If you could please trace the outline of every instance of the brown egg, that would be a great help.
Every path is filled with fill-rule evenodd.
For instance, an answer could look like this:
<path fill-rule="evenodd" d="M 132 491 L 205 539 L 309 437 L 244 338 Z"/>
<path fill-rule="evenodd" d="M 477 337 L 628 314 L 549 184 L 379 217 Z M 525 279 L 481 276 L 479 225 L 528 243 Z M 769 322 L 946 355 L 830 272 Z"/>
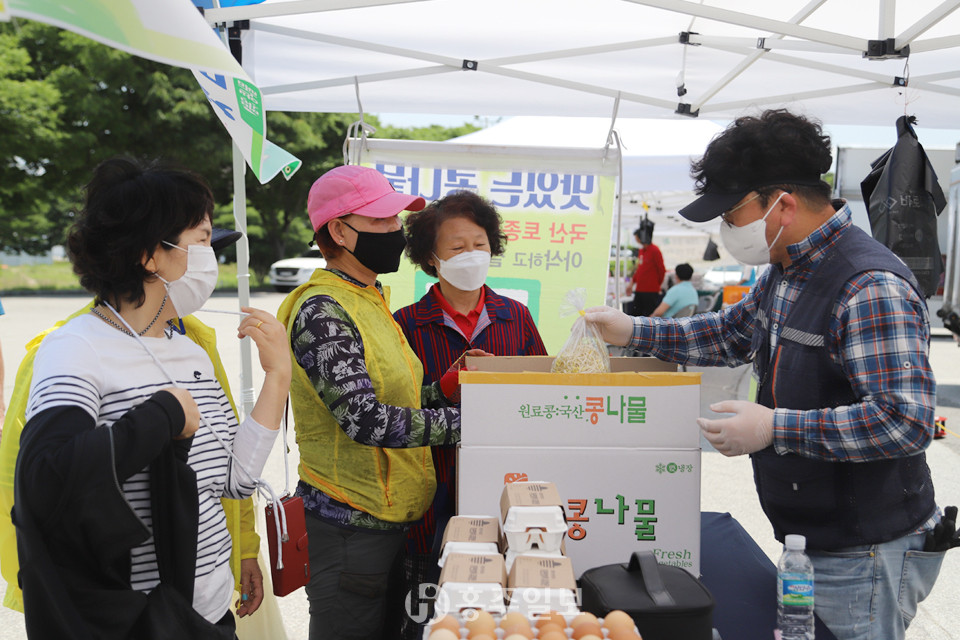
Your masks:
<path fill-rule="evenodd" d="M 624 625 L 608 631 L 608 640 L 638 640 L 642 637 L 637 634 L 633 627 L 629 627 Z"/>
<path fill-rule="evenodd" d="M 504 640 L 530 640 L 532 637 L 532 632 L 530 636 L 522 633 L 513 633 L 505 636 Z"/>
<path fill-rule="evenodd" d="M 431 630 L 430 635 L 430 640 L 460 640 L 460 635 L 446 628 L 439 628 L 441 629 Z"/>
<path fill-rule="evenodd" d="M 548 622 L 540 626 L 539 627 L 539 636 L 542 636 L 546 632 L 552 630 L 557 631 L 564 632 L 565 627 L 561 627 L 559 624 L 552 622 Z"/>
<path fill-rule="evenodd" d="M 568 640 L 566 633 L 562 631 L 557 631 L 554 629 L 547 630 L 545 633 L 542 629 L 537 637 L 537 640 Z"/>
<path fill-rule="evenodd" d="M 503 629 L 507 636 L 518 633 L 528 638 L 533 638 L 533 633 L 529 619 L 523 614 L 519 612 L 511 612 L 506 614 L 500 622 L 500 628 Z"/>
<path fill-rule="evenodd" d="M 535 624 L 536 628 L 541 629 L 546 624 L 556 624 L 562 629 L 566 628 L 567 625 L 566 620 L 563 615 L 555 611 L 548 612 L 550 613 L 537 616 Z"/>
<path fill-rule="evenodd" d="M 459 634 L 460 623 L 454 616 L 447 614 L 429 625 L 431 633 L 439 629 L 447 629 Z"/>
<path fill-rule="evenodd" d="M 588 621 L 596 623 L 598 622 L 597 618 L 594 614 L 587 612 L 582 612 L 572 619 L 570 626 L 575 629 L 583 622 Z"/>
<path fill-rule="evenodd" d="M 632 629 L 634 625 L 634 620 L 630 615 L 621 610 L 612 610 L 603 617 L 603 626 L 609 630 L 611 630 L 623 626 L 628 626 Z"/>
<path fill-rule="evenodd" d="M 491 614 L 487 611 L 476 609 L 470 609 L 463 612 L 464 625 L 469 631 L 468 637 L 476 633 L 485 633 L 489 635 L 495 635 L 496 622 Z"/>
<path fill-rule="evenodd" d="M 572 638 L 575 640 L 582 640 L 583 636 L 594 635 L 602 638 L 603 634 L 602 627 L 596 622 L 587 620 L 574 627 Z"/>
<path fill-rule="evenodd" d="M 588 634 L 581 637 L 580 640 L 604 640 L 601 635 Z"/>
<path fill-rule="evenodd" d="M 496 640 L 495 633 L 491 634 L 483 633 L 477 633 L 476 635 L 470 636 L 471 640 Z"/>

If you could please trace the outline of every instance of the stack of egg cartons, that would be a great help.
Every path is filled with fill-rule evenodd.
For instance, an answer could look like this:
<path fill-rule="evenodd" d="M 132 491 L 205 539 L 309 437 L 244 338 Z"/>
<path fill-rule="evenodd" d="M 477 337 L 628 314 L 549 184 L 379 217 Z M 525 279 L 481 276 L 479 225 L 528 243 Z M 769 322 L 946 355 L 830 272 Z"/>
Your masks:
<path fill-rule="evenodd" d="M 439 561 L 441 569 L 437 606 L 444 611 L 458 612 L 464 609 L 479 609 L 502 614 L 505 610 L 506 569 L 500 547 L 500 533 L 498 520 L 490 516 L 454 516 L 448 523 L 444 531 L 441 554 Z"/>
<path fill-rule="evenodd" d="M 504 485 L 500 502 L 506 569 L 508 573 L 507 589 L 508 611 L 519 611 L 529 616 L 551 612 L 577 613 L 576 584 L 572 561 L 563 555 L 563 544 L 567 529 L 562 503 L 555 484 L 551 482 L 516 482 Z"/>

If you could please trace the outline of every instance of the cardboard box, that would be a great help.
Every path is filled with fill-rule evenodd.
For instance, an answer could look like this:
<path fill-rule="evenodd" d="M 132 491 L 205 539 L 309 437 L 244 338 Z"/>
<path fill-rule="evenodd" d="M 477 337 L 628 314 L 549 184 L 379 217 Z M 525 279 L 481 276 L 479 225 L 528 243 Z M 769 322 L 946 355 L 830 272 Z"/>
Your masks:
<path fill-rule="evenodd" d="M 505 609 L 505 595 L 506 575 L 504 559 L 501 555 L 487 555 L 451 553 L 447 558 L 440 575 L 440 587 L 437 599 L 437 609 L 449 612 L 458 612 L 464 609 L 482 609 L 495 613 L 503 613 Z"/>
<path fill-rule="evenodd" d="M 700 409 L 700 373 L 676 372 L 676 366 L 651 358 L 611 358 L 611 374 L 571 374 L 549 373 L 553 358 L 546 356 L 467 358 L 467 364 L 478 370 L 461 372 L 462 418 L 461 446 L 575 446 L 699 448 L 700 433 L 696 422 Z"/>
<path fill-rule="evenodd" d="M 560 550 L 567 529 L 564 517 L 562 504 L 555 485 L 550 482 L 521 482 L 504 484 L 500 501 L 503 535 L 506 548 L 518 551 L 525 551 L 535 548 L 546 551 Z"/>
<path fill-rule="evenodd" d="M 698 577 L 700 565 L 700 450 L 549 447 L 461 447 L 458 456 L 458 502 L 461 510 L 473 513 L 491 512 L 496 508 L 506 478 L 521 476 L 550 479 L 555 483 L 566 513 L 567 530 L 565 541 L 566 552 L 578 577 L 587 569 L 607 564 L 628 562 L 632 551 L 649 550 L 655 553 L 660 563 L 680 566 Z"/>
<path fill-rule="evenodd" d="M 450 518 L 444 530 L 442 541 L 442 547 L 452 541 L 462 542 L 489 543 L 500 544 L 499 518 L 492 516 L 481 516 L 459 515 Z"/>
<path fill-rule="evenodd" d="M 438 565 L 441 569 L 444 567 L 447 557 L 453 554 L 484 555 L 502 555 L 497 544 L 491 543 L 478 543 L 470 542 L 450 541 L 442 547 L 442 551 L 438 561 Z"/>
<path fill-rule="evenodd" d="M 519 555 L 514 561 L 508 577 L 508 610 L 520 611 L 529 616 L 556 611 L 562 613 L 571 613 L 577 610 L 576 592 L 577 588 L 571 560 L 565 557 L 550 558 Z"/>

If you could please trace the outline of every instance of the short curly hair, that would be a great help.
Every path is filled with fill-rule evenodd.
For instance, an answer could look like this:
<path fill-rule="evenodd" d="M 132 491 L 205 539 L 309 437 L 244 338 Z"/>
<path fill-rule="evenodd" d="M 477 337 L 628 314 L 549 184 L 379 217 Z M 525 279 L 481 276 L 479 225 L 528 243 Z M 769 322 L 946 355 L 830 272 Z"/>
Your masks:
<path fill-rule="evenodd" d="M 454 192 L 431 203 L 421 211 L 409 213 L 405 220 L 405 231 L 407 239 L 406 256 L 430 277 L 437 277 L 436 268 L 428 262 L 434 257 L 438 230 L 444 220 L 461 217 L 471 221 L 485 230 L 489 243 L 492 256 L 501 256 L 506 250 L 507 236 L 502 230 L 502 219 L 492 203 L 473 192 L 463 190 Z"/>
<path fill-rule="evenodd" d="M 141 306 L 145 298 L 143 282 L 154 275 L 143 267 L 143 258 L 152 256 L 164 241 L 177 245 L 181 233 L 200 224 L 212 214 L 214 203 L 213 193 L 203 178 L 189 171 L 162 165 L 158 162 L 142 162 L 126 156 L 105 160 L 95 168 L 92 178 L 85 188 L 85 203 L 68 235 L 67 247 L 74 271 L 79 277 L 82 286 L 94 295 L 97 303 L 108 302 L 115 304 L 125 301 Z"/>
<path fill-rule="evenodd" d="M 761 196 L 761 205 L 765 207 L 770 196 L 778 190 L 788 191 L 807 201 L 810 206 L 821 206 L 830 202 L 831 188 L 818 177 L 828 172 L 832 165 L 831 141 L 818 122 L 782 109 L 766 110 L 758 116 L 745 116 L 738 118 L 710 142 L 703 157 L 692 164 L 691 175 L 695 179 L 697 195 L 701 195 L 709 191 L 729 192 L 756 190 Z M 790 182 L 788 178 L 809 178 L 801 183 Z"/>

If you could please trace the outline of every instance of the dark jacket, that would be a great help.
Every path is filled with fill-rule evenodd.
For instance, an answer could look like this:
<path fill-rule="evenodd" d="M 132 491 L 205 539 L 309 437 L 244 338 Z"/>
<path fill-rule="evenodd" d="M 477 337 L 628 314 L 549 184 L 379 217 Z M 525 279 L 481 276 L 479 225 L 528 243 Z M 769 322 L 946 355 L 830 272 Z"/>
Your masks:
<path fill-rule="evenodd" d="M 752 455 L 756 484 L 762 507 L 774 527 L 776 538 L 782 541 L 786 534 L 805 534 L 808 548 L 825 550 L 886 542 L 915 531 L 936 510 L 932 482 L 924 453 L 910 457 L 861 462 L 838 462 L 809 459 L 792 454 L 778 455 L 772 446 Z M 775 359 L 770 359 L 769 329 L 766 325 L 782 275 L 775 269 L 759 305 L 759 325 L 754 333 L 754 350 L 757 355 L 759 380 L 758 401 L 765 406 L 804 410 L 850 405 L 861 401 L 841 368 L 832 361 L 825 346 L 832 310 L 844 285 L 859 273 L 872 270 L 890 271 L 918 288 L 910 271 L 897 257 L 858 228 L 850 226 L 818 266 L 792 306 L 781 330 Z"/>
<path fill-rule="evenodd" d="M 32 638 L 89 639 L 216 637 L 217 629 L 192 610 L 197 538 L 198 499 L 195 474 L 186 463 L 191 440 L 171 440 L 182 429 L 184 414 L 177 398 L 161 390 L 108 427 L 97 428 L 92 417 L 78 407 L 55 407 L 34 416 L 24 427 L 16 469 L 13 520 L 16 528 L 27 635 Z M 149 465 L 153 533 L 162 584 L 149 594 L 130 589 L 130 550 L 148 539 L 151 532 L 128 505 L 121 488 L 122 481 Z"/>

